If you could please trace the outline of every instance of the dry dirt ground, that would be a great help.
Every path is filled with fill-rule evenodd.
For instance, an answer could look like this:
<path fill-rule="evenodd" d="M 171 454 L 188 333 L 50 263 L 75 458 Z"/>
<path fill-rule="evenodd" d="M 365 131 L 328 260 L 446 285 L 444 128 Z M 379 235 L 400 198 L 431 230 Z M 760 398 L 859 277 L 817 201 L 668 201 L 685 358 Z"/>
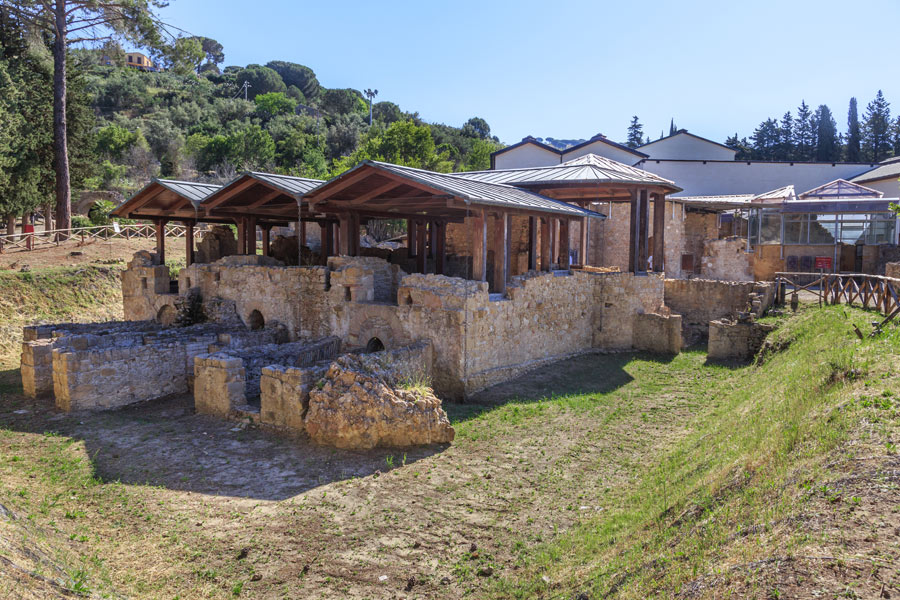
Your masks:
<path fill-rule="evenodd" d="M 634 354 L 588 355 L 544 368 L 504 387 L 486 391 L 469 404 L 447 406 L 459 434 L 451 446 L 355 453 L 314 446 L 305 439 L 194 414 L 190 396 L 177 396 L 100 414 L 58 414 L 47 399 L 36 403 L 21 396 L 12 367 L 2 373 L 0 408 L 0 502 L 19 520 L 66 541 L 68 551 L 90 559 L 77 575 L 90 590 L 106 589 L 130 597 L 377 598 L 438 598 L 477 597 L 499 576 L 514 576 L 523 551 L 602 511 L 621 488 L 640 475 L 643 464 L 681 435 L 689 417 L 712 397 L 711 384 L 723 376 L 719 371 L 705 372 L 701 353 L 686 353 L 670 362 Z M 553 393 L 575 394 L 563 403 L 540 400 Z"/>
<path fill-rule="evenodd" d="M 156 241 L 149 239 L 135 239 L 91 240 L 82 242 L 78 237 L 64 242 L 57 246 L 40 247 L 31 251 L 20 249 L 5 250 L 0 255 L 0 270 L 20 270 L 26 266 L 31 269 L 69 266 L 125 264 L 137 250 L 154 250 Z M 183 240 L 171 240 L 167 241 L 167 255 L 171 252 L 173 258 L 183 258 Z"/>

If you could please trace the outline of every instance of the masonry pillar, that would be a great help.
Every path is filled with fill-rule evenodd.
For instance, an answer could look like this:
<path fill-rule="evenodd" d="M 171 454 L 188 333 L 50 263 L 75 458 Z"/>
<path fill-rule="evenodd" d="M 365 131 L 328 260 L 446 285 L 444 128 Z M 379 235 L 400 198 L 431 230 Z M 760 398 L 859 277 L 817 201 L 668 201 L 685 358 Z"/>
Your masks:
<path fill-rule="evenodd" d="M 472 219 L 472 245 L 473 279 L 477 281 L 486 281 L 487 236 L 486 217 L 483 211 L 479 211 Z"/>
<path fill-rule="evenodd" d="M 652 250 L 653 262 L 653 270 L 657 272 L 664 272 L 665 266 L 665 194 L 655 193 L 654 210 L 654 224 L 653 228 L 654 246 Z"/>
<path fill-rule="evenodd" d="M 500 213 L 494 220 L 494 228 L 492 245 L 494 250 L 493 261 L 493 275 L 492 288 L 494 293 L 504 293 L 505 291 L 508 274 L 509 264 L 509 218 L 507 214 Z"/>
<path fill-rule="evenodd" d="M 570 265 L 569 254 L 570 241 L 569 224 L 569 219 L 560 219 L 559 230 L 559 267 L 566 270 Z"/>
<path fill-rule="evenodd" d="M 187 266 L 191 266 L 194 262 L 194 221 L 189 220 L 184 222 L 185 230 L 186 265 Z"/>
<path fill-rule="evenodd" d="M 536 217 L 529 217 L 529 227 L 528 234 L 529 238 L 528 247 L 528 263 L 527 270 L 532 271 L 537 270 L 537 228 Z"/>
<path fill-rule="evenodd" d="M 167 221 L 161 218 L 159 219 L 154 219 L 156 243 L 156 251 L 160 265 L 165 264 L 165 228 Z"/>
<path fill-rule="evenodd" d="M 550 219 L 545 217 L 540 219 L 540 244 L 541 266 L 541 271 L 551 271 L 550 250 L 551 245 L 550 236 Z"/>
<path fill-rule="evenodd" d="M 427 256 L 426 247 L 427 236 L 426 227 L 426 222 L 422 220 L 415 221 L 416 239 L 416 264 L 417 272 L 425 274 L 427 270 L 427 264 L 426 260 Z"/>

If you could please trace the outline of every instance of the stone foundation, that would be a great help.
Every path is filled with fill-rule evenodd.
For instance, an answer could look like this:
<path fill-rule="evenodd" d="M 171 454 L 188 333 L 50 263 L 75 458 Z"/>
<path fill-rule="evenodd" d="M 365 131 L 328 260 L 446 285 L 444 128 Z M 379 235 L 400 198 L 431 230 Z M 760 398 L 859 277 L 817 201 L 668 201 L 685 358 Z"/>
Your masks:
<path fill-rule="evenodd" d="M 774 329 L 774 325 L 756 323 L 751 321 L 734 321 L 727 319 L 721 319 L 710 322 L 709 327 L 708 360 L 750 360 L 758 353 L 767 335 Z"/>
<path fill-rule="evenodd" d="M 665 279 L 665 305 L 675 313 L 682 315 L 684 345 L 690 345 L 701 341 L 708 336 L 710 321 L 743 313 L 751 313 L 760 317 L 774 303 L 774 282 L 734 282 L 697 279 L 686 280 Z"/>

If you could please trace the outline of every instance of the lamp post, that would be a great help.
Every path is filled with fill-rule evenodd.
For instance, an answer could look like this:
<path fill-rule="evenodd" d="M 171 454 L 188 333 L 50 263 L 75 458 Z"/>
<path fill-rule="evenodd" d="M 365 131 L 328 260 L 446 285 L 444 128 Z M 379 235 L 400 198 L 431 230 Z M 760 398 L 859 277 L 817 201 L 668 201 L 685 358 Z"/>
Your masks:
<path fill-rule="evenodd" d="M 366 89 L 364 93 L 369 101 L 370 115 L 369 124 L 371 128 L 373 121 L 373 98 L 378 95 L 378 90 Z"/>

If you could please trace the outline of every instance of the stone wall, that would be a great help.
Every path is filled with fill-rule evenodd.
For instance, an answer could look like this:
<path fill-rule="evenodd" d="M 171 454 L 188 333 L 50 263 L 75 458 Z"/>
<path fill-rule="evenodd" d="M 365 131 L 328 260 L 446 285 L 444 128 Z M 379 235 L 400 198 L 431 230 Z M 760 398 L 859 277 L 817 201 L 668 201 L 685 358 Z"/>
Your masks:
<path fill-rule="evenodd" d="M 596 275 L 596 285 L 594 289 L 594 309 L 592 347 L 610 350 L 631 350 L 634 346 L 634 322 L 633 315 L 660 311 L 665 304 L 664 295 L 665 289 L 663 276 L 659 274 L 639 275 L 628 273 L 605 273 Z"/>
<path fill-rule="evenodd" d="M 687 280 L 665 279 L 665 305 L 675 313 L 682 315 L 683 332 L 685 345 L 690 345 L 708 337 L 709 322 L 723 317 L 736 315 L 743 312 L 752 312 L 760 316 L 774 303 L 774 282 L 733 282 L 696 279 Z"/>
<path fill-rule="evenodd" d="M 249 403 L 251 399 L 260 396 L 261 376 L 263 369 L 272 365 L 285 365 L 291 367 L 304 367 L 320 361 L 336 357 L 340 349 L 339 338 L 330 337 L 320 341 L 271 344 L 249 348 L 227 348 L 207 354 L 198 355 L 194 359 L 194 391 L 195 407 L 198 413 L 209 414 L 225 417 Z"/>
<path fill-rule="evenodd" d="M 746 240 L 736 237 L 707 240 L 704 244 L 700 267 L 700 275 L 702 279 L 731 281 L 754 281 L 751 263 L 753 255 L 746 252 Z"/>
<path fill-rule="evenodd" d="M 633 335 L 633 344 L 635 349 L 658 354 L 679 354 L 682 347 L 682 319 L 681 315 L 652 313 L 634 314 Z"/>
<path fill-rule="evenodd" d="M 135 254 L 132 260 L 128 263 L 128 267 L 122 274 L 122 283 L 123 305 L 125 319 L 131 321 L 156 320 L 166 305 L 174 309 L 174 305 L 178 296 L 177 291 L 172 289 L 172 283 L 168 269 L 165 265 L 159 265 L 156 254 L 145 251 L 140 251 Z"/>
<path fill-rule="evenodd" d="M 607 214 L 608 218 L 601 222 L 595 221 L 591 222 L 589 250 L 592 265 L 608 267 L 617 267 L 624 272 L 629 270 L 631 207 L 631 202 L 602 202 L 592 208 L 600 213 Z M 665 251 L 664 268 L 668 277 L 681 277 L 681 254 L 684 250 L 685 242 L 685 226 L 682 205 L 668 200 L 665 204 Z M 653 237 L 654 204 L 651 200 L 648 236 Z M 648 247 L 652 255 L 652 242 Z"/>
<path fill-rule="evenodd" d="M 682 272 L 683 279 L 699 274 L 701 267 L 705 244 L 709 240 L 716 240 L 719 236 L 717 226 L 718 219 L 716 213 L 685 210 L 684 215 L 684 241 L 682 253 L 692 255 L 694 264 L 694 272 Z"/>
<path fill-rule="evenodd" d="M 710 322 L 709 327 L 708 360 L 740 360 L 745 361 L 752 358 L 758 353 L 768 334 L 774 329 L 774 325 L 745 321 L 734 321 L 727 319 L 721 319 Z"/>
<path fill-rule="evenodd" d="M 900 262 L 894 262 L 892 263 L 886 263 L 885 268 L 885 276 L 891 278 L 900 279 Z"/>

